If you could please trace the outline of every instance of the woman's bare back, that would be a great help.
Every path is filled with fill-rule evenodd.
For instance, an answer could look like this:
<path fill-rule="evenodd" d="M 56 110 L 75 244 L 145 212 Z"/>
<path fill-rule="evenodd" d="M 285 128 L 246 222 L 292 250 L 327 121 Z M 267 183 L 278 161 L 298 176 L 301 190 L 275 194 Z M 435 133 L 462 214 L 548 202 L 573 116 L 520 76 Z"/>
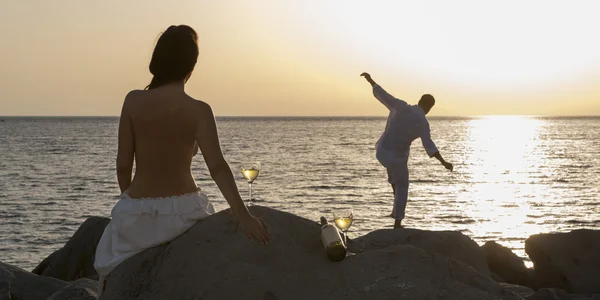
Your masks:
<path fill-rule="evenodd" d="M 203 127 L 198 125 L 201 117 L 206 114 L 201 111 L 208 105 L 190 97 L 182 91 L 168 86 L 146 91 L 134 91 L 127 96 L 123 108 L 120 134 L 120 147 L 133 147 L 133 149 L 120 149 L 120 154 L 133 151 L 135 159 L 135 176 L 125 192 L 132 198 L 152 197 L 151 198 L 174 196 L 197 191 L 197 186 L 190 170 L 193 156 L 197 153 L 196 141 L 201 132 L 196 132 Z M 129 160 L 128 154 L 124 154 L 122 160 Z"/>

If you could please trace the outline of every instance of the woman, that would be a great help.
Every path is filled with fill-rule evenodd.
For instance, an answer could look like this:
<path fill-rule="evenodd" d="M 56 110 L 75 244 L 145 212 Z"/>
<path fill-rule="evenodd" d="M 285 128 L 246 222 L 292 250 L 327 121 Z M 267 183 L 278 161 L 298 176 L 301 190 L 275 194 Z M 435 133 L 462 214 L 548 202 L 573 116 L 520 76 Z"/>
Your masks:
<path fill-rule="evenodd" d="M 191 27 L 181 25 L 169 27 L 160 37 L 154 50 L 149 68 L 154 77 L 144 91 L 132 91 L 125 97 L 119 124 L 117 166 L 118 181 L 122 194 L 111 213 L 112 219 L 106 228 L 97 248 L 94 266 L 100 276 L 100 294 L 106 286 L 105 278 L 119 263 L 146 249 L 170 241 L 186 231 L 198 221 L 214 213 L 214 209 L 207 197 L 197 186 L 190 170 L 192 159 L 199 147 L 212 177 L 229 204 L 234 215 L 249 238 L 264 244 L 269 243 L 269 233 L 263 221 L 251 215 L 240 197 L 232 172 L 221 151 L 214 115 L 210 106 L 187 95 L 183 87 L 191 75 L 198 58 L 197 34 Z M 135 177 L 131 180 L 134 157 L 136 165 Z"/>

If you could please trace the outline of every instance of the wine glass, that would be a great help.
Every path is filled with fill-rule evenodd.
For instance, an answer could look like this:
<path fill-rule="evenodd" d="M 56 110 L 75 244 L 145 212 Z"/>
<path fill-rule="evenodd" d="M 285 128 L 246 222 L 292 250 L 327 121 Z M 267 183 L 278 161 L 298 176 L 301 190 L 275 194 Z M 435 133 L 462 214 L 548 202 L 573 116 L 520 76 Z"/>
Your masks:
<path fill-rule="evenodd" d="M 260 172 L 260 162 L 256 161 L 251 161 L 253 162 L 246 162 L 242 163 L 241 171 L 243 176 L 247 181 L 249 185 L 249 199 L 247 205 L 251 207 L 253 201 L 252 196 L 252 185 L 253 181 L 257 178 Z"/>
<path fill-rule="evenodd" d="M 347 232 L 348 230 L 351 226 L 353 222 L 353 209 L 351 208 L 341 208 L 343 209 L 338 209 L 333 211 L 334 221 L 335 225 L 343 232 L 344 239 L 344 243 L 346 246 L 347 240 Z"/>

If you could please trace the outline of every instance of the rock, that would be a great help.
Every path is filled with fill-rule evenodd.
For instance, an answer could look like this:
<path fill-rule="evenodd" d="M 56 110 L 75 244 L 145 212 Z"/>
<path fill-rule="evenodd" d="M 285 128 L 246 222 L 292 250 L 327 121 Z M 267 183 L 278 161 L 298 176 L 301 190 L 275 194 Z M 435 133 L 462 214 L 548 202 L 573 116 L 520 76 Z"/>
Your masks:
<path fill-rule="evenodd" d="M 92 276 L 98 274 L 93 266 L 95 256 L 96 248 L 105 228 L 111 219 L 100 217 L 90 217 L 83 223 L 75 233 L 63 247 L 53 253 L 41 262 L 32 272 L 32 273 L 49 277 L 53 277 L 61 280 L 70 281 Z"/>
<path fill-rule="evenodd" d="M 54 278 L 39 276 L 14 266 L 4 264 L 0 262 L 0 299 L 5 300 L 13 299 L 14 300 L 45 300 L 55 292 L 66 286 L 66 282 Z"/>
<path fill-rule="evenodd" d="M 491 278 L 497 282 L 502 283 L 506 283 L 506 282 L 503 278 L 496 274 L 492 272 L 491 274 Z"/>
<path fill-rule="evenodd" d="M 561 299 L 563 300 L 600 300 L 600 294 L 568 294 Z"/>
<path fill-rule="evenodd" d="M 568 233 L 540 234 L 532 236 L 525 241 L 525 250 L 533 262 L 536 274 L 539 279 L 541 287 L 551 287 L 563 289 L 571 293 L 584 294 L 592 293 L 600 294 L 600 270 L 600 231 L 583 229 L 572 231 Z"/>
<path fill-rule="evenodd" d="M 534 293 L 524 298 L 527 300 L 600 300 L 600 294 L 586 294 L 588 295 L 580 294 L 570 294 L 566 291 L 561 289 L 549 288 L 544 288 L 538 290 Z"/>
<path fill-rule="evenodd" d="M 443 255 L 457 260 L 470 266 L 484 275 L 491 278 L 492 276 L 484 256 L 476 242 L 458 231 L 427 231 L 415 229 L 383 229 L 374 231 L 355 239 L 356 246 L 349 246 L 350 250 L 356 252 L 385 248 L 391 245 L 410 245 Z"/>
<path fill-rule="evenodd" d="M 520 258 L 509 249 L 493 241 L 488 241 L 481 247 L 487 262 L 490 271 L 502 278 L 507 283 L 530 287 L 530 288 L 534 289 L 536 288 L 534 271 L 527 268 L 521 258 Z"/>
<path fill-rule="evenodd" d="M 522 297 L 528 296 L 534 293 L 534 289 L 524 286 L 517 285 L 513 284 L 504 283 L 500 283 L 500 287 L 501 286 L 510 291 Z"/>
<path fill-rule="evenodd" d="M 72 282 L 64 288 L 51 295 L 47 300 L 96 300 L 98 295 L 98 282 L 90 279 L 83 278 L 76 281 Z"/>
<path fill-rule="evenodd" d="M 534 293 L 524 298 L 527 300 L 562 300 L 562 297 L 568 294 L 566 291 L 558 289 L 548 289 L 544 288 L 538 290 Z"/>
<path fill-rule="evenodd" d="M 252 210 L 254 215 L 261 216 L 270 227 L 272 241 L 266 246 L 250 242 L 241 230 L 236 231 L 236 222 L 227 215 L 227 211 L 220 212 L 199 222 L 188 231 L 169 243 L 149 249 L 131 258 L 120 265 L 108 276 L 106 289 L 100 299 L 203 299 L 260 299 L 264 300 L 325 299 L 441 299 L 450 300 L 523 299 L 494 281 L 462 263 L 435 253 L 408 245 L 393 246 L 363 251 L 338 262 L 332 262 L 327 259 L 320 243 L 320 229 L 311 221 L 288 213 L 253 205 Z"/>

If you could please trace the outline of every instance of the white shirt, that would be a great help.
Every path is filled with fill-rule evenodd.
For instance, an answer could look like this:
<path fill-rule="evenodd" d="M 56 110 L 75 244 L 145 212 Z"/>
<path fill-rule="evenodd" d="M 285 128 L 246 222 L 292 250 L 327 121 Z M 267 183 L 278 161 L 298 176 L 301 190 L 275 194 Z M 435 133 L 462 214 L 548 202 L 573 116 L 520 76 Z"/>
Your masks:
<path fill-rule="evenodd" d="M 377 153 L 377 159 L 381 162 L 383 166 L 388 167 L 396 163 L 405 163 L 408 159 L 411 144 L 415 139 L 420 138 L 427 153 L 431 158 L 438 150 L 430 136 L 430 128 L 424 112 L 418 105 L 409 105 L 404 101 L 396 98 L 389 94 L 380 86 L 376 84 L 373 87 L 373 93 L 376 98 L 390 110 L 385 130 L 376 145 Z"/>

